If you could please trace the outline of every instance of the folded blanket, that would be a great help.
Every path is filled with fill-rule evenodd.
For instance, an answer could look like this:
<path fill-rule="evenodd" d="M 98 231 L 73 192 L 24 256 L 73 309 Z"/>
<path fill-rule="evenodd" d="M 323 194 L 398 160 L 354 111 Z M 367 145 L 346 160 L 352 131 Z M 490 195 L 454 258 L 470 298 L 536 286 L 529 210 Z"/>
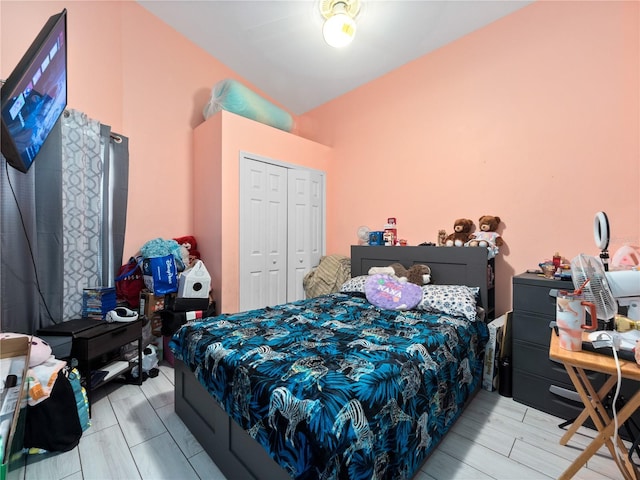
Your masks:
<path fill-rule="evenodd" d="M 351 265 L 350 258 L 345 256 L 335 254 L 322 257 L 320 260 L 319 265 L 306 274 L 303 280 L 303 287 L 307 298 L 311 298 L 330 293 L 338 292 L 343 283 L 347 281 L 350 277 Z"/>

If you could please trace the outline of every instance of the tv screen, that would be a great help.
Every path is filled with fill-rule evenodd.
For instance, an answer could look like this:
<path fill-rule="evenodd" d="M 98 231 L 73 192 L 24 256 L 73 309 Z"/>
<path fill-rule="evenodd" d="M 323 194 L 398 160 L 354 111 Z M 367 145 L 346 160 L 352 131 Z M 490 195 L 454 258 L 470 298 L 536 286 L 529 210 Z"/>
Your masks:
<path fill-rule="evenodd" d="M 67 104 L 67 71 L 66 8 L 63 11 L 50 17 L 21 60 L 1 88 L 1 151 L 7 162 L 20 171 L 27 172 Z"/>

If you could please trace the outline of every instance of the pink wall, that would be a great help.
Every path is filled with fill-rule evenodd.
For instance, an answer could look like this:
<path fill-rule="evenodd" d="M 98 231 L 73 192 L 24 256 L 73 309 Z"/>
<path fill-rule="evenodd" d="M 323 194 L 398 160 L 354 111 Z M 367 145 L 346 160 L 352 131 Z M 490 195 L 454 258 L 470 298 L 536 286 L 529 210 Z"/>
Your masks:
<path fill-rule="evenodd" d="M 217 307 L 219 312 L 230 313 L 239 310 L 239 151 L 286 163 L 327 172 L 332 158 L 332 149 L 300 137 L 228 112 L 222 111 L 197 127 L 194 133 L 196 176 L 194 180 L 194 202 L 197 206 L 194 210 L 194 230 L 204 262 L 208 267 L 212 276 L 212 285 L 218 302 Z M 325 181 L 331 183 L 330 175 L 325 175 Z M 327 235 L 331 236 L 331 229 L 327 226 Z"/>
<path fill-rule="evenodd" d="M 507 310 L 511 304 L 511 276 L 533 267 L 557 251 L 570 259 L 578 253 L 598 254 L 592 237 L 594 213 L 603 209 L 609 216 L 613 238 L 611 251 L 625 243 L 640 244 L 640 30 L 640 4 L 636 2 L 541 2 L 532 5 L 386 75 L 307 114 L 304 121 L 320 127 L 314 137 L 335 149 L 328 195 L 332 200 L 328 215 L 336 232 L 328 238 L 328 253 L 348 253 L 359 224 L 379 229 L 390 215 L 398 218 L 398 235 L 413 244 L 436 240 L 438 228 L 450 232 L 457 217 L 477 219 L 484 214 L 498 215 L 505 221 L 500 230 L 506 243 L 497 260 L 497 313 Z"/>
<path fill-rule="evenodd" d="M 130 1 L 89 2 L 25 1 L 1 0 L 0 5 L 0 78 L 8 76 L 49 16 L 68 8 L 68 50 L 69 60 L 68 107 L 82 111 L 129 138 L 130 164 L 129 195 L 125 256 L 133 255 L 148 240 L 159 237 L 170 238 L 191 234 L 192 222 L 192 146 L 193 128 L 203 121 L 202 110 L 208 99 L 213 85 L 223 78 L 235 78 L 261 94 L 258 89 L 134 2 Z"/>
<path fill-rule="evenodd" d="M 606 2 L 537 2 L 321 107 L 301 118 L 300 126 L 313 126 L 313 138 L 334 147 L 329 172 L 327 253 L 348 253 L 359 224 L 379 228 L 390 215 L 398 218 L 399 234 L 412 244 L 435 240 L 438 228 L 450 229 L 455 218 L 495 214 L 505 219 L 501 232 L 506 242 L 498 261 L 498 312 L 510 307 L 510 277 L 558 251 L 570 258 L 580 252 L 597 253 L 592 238 L 592 214 L 602 209 L 609 214 L 613 235 L 612 250 L 625 243 L 640 244 L 640 46 L 640 3 L 610 1 Z M 69 12 L 69 107 L 83 111 L 130 138 L 131 176 L 125 255 L 131 255 L 150 238 L 191 234 L 192 129 L 201 122 L 201 110 L 215 81 L 231 76 L 257 89 L 133 2 L 0 1 L 0 77 L 8 75 L 48 17 L 66 7 Z"/>
<path fill-rule="evenodd" d="M 93 118 L 97 118 L 124 134 L 122 127 L 123 106 L 121 10 L 119 2 L 77 2 L 35 1 L 31 2 L 3 0 L 0 4 L 0 78 L 7 78 L 49 17 L 67 7 L 68 12 L 67 25 L 68 43 L 67 47 L 68 59 L 68 107 L 81 110 Z"/>

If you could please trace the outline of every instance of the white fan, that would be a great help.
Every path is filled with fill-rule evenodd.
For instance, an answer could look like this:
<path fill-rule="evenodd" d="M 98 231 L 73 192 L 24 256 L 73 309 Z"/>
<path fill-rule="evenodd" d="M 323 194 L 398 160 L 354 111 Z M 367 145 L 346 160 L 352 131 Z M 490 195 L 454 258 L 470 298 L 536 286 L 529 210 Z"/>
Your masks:
<path fill-rule="evenodd" d="M 369 227 L 365 226 L 360 226 L 357 231 L 358 243 L 360 245 L 368 245 L 369 243 L 369 235 L 370 231 Z"/>
<path fill-rule="evenodd" d="M 580 254 L 571 261 L 571 272 L 573 283 L 575 288 L 582 291 L 586 300 L 593 303 L 596 308 L 597 319 L 605 323 L 605 329 L 610 330 L 609 324 L 617 312 L 617 304 L 607 280 L 602 262 L 598 258 L 584 254 Z"/>

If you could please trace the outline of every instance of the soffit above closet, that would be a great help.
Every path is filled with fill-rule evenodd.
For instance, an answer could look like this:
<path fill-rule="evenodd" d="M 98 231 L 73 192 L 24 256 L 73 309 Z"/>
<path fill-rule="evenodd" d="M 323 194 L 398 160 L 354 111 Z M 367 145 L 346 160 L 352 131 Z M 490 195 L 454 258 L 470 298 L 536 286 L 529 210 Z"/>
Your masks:
<path fill-rule="evenodd" d="M 527 5 L 533 1 L 506 0 L 362 0 L 362 8 L 357 20 L 357 34 L 352 44 L 342 49 L 335 49 L 324 43 L 321 32 L 322 26 L 318 0 L 258 1 L 138 0 L 139 4 L 256 86 L 294 114 L 302 114 L 387 73 Z M 220 79 L 212 79 L 212 85 Z"/>

